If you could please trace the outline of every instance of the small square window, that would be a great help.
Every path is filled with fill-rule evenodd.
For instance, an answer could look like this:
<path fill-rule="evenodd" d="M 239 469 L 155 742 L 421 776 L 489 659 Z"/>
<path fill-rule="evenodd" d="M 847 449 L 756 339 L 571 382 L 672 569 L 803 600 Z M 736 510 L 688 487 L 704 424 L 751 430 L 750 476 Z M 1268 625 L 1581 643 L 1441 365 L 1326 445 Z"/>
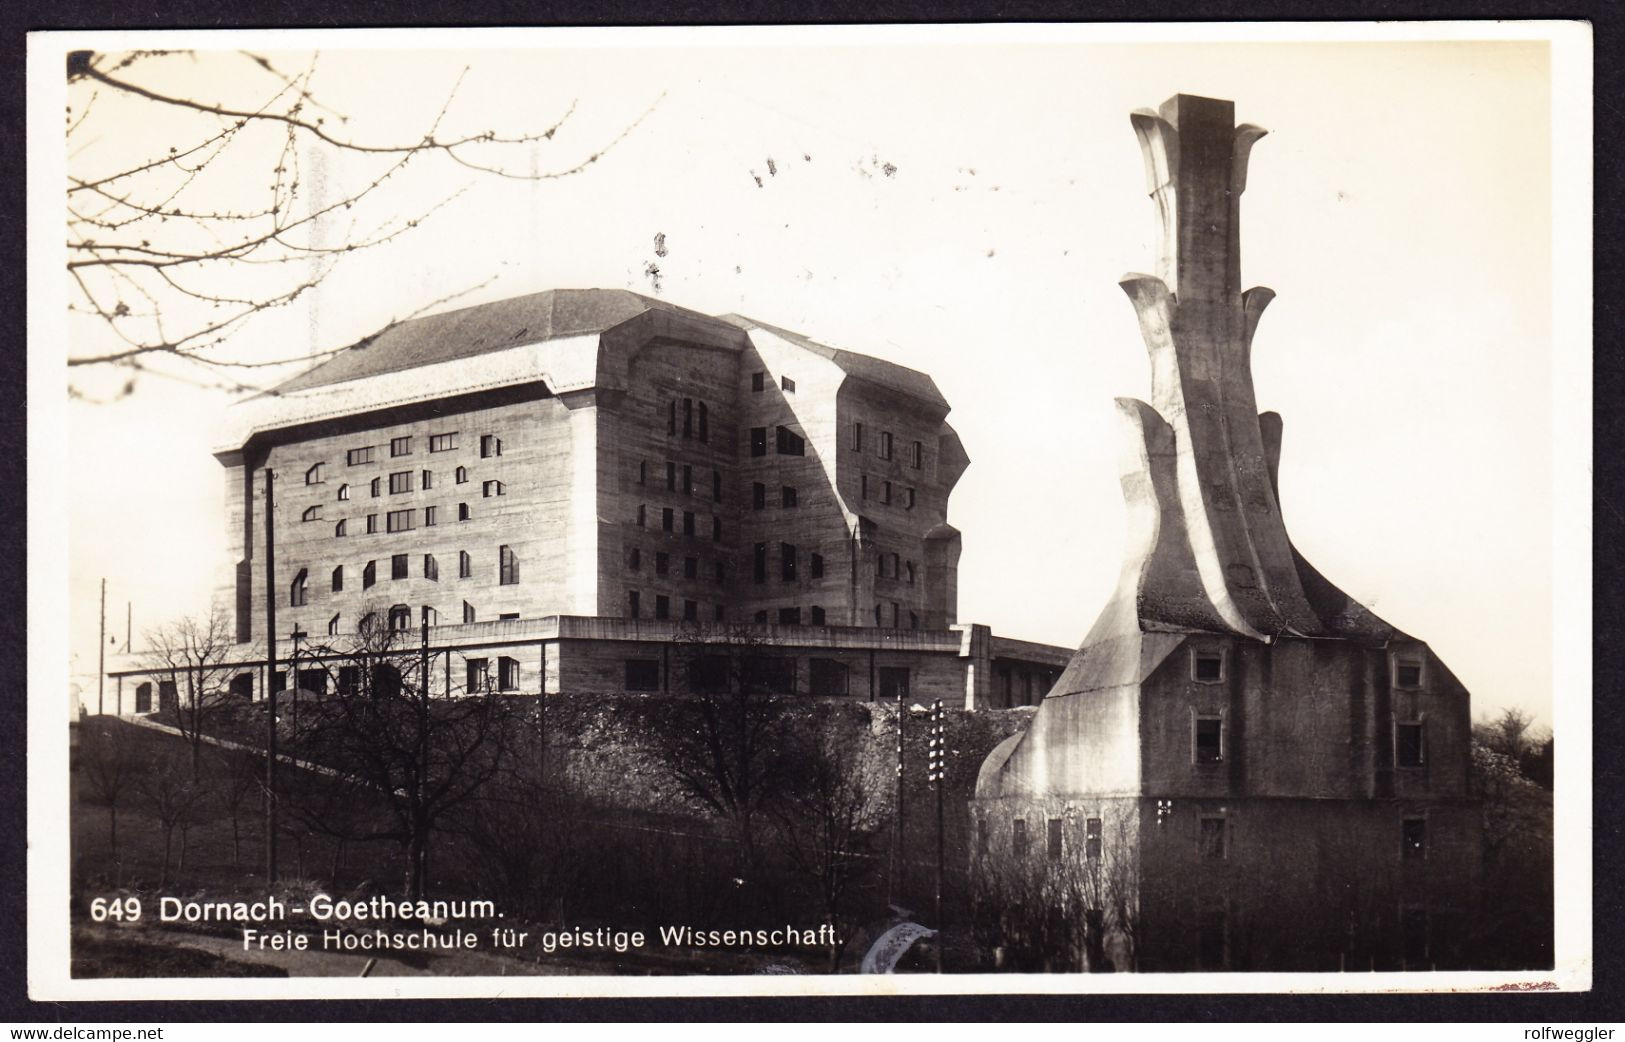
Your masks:
<path fill-rule="evenodd" d="M 1394 686 L 1402 689 L 1413 690 L 1421 688 L 1423 671 L 1421 661 L 1414 661 L 1396 660 L 1395 667 Z"/>
<path fill-rule="evenodd" d="M 1205 683 L 1217 683 L 1223 681 L 1224 667 L 1224 655 L 1220 651 L 1196 649 L 1192 654 L 1192 675 L 1194 680 Z"/>
<path fill-rule="evenodd" d="M 796 389 L 795 382 L 787 376 L 781 377 L 781 387 L 783 391 L 793 393 Z"/>

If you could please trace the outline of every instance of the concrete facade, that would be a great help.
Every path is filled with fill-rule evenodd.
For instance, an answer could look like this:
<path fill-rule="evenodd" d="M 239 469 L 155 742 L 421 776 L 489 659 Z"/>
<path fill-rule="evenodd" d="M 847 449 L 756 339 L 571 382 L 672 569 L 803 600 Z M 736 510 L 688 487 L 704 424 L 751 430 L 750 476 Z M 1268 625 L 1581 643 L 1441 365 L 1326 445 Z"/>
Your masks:
<path fill-rule="evenodd" d="M 1428 646 L 1378 619 L 1319 574 L 1293 547 L 1282 521 L 1276 485 L 1282 426 L 1278 415 L 1257 413 L 1250 368 L 1251 339 L 1272 291 L 1239 286 L 1239 214 L 1250 150 L 1264 131 L 1234 123 L 1231 103 L 1180 94 L 1155 111 L 1133 113 L 1162 234 L 1157 274 L 1124 277 L 1152 362 L 1152 403 L 1120 398 L 1125 444 L 1121 470 L 1129 533 L 1120 585 L 1025 731 L 997 747 L 983 766 L 973 811 L 991 842 L 972 867 L 996 891 L 1001 880 L 1037 877 L 1063 915 L 1091 919 L 1092 947 L 1076 963 L 1155 970 L 1453 968 L 1465 964 L 1464 929 L 1477 869 L 1479 818 L 1470 790 L 1470 700 L 1467 692 Z M 1115 900 L 1103 897 L 1102 874 L 1115 880 Z"/>
<path fill-rule="evenodd" d="M 448 694 L 464 690 L 464 662 L 506 647 L 505 685 L 528 692 L 647 690 L 645 671 L 631 684 L 628 659 L 643 661 L 678 632 L 701 642 L 722 633 L 794 660 L 785 693 L 808 693 L 816 658 L 823 688 L 844 673 L 846 695 L 870 698 L 902 686 L 991 705 L 1029 704 L 1060 674 L 1066 650 L 993 637 L 984 627 L 958 625 L 956 576 L 961 536 L 947 521 L 947 500 L 969 461 L 946 417 L 950 407 L 927 375 L 820 343 L 742 316 L 710 317 L 621 290 L 557 290 L 400 323 L 233 410 L 214 450 L 225 474 L 224 514 L 234 558 L 222 569 L 218 598 L 233 611 L 245 692 L 264 670 L 268 601 L 275 601 L 277 658 L 317 654 L 368 627 L 391 628 L 416 647 L 425 611 Z M 138 675 L 134 660 L 114 664 L 113 675 Z M 267 525 L 275 567 L 267 597 Z"/>

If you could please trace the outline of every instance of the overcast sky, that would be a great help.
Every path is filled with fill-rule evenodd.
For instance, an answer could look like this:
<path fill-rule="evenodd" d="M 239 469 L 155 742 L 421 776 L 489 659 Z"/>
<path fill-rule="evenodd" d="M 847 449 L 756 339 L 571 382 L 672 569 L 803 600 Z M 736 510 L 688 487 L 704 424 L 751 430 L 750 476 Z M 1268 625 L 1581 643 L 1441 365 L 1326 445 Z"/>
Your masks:
<path fill-rule="evenodd" d="M 1123 538 L 1114 396 L 1149 397 L 1147 357 L 1120 276 L 1154 269 L 1154 214 L 1128 113 L 1181 91 L 1235 100 L 1238 119 L 1271 131 L 1253 151 L 1242 225 L 1244 283 L 1277 291 L 1254 342 L 1258 404 L 1284 416 L 1281 503 L 1293 541 L 1321 571 L 1390 622 L 1430 644 L 1473 693 L 1475 716 L 1516 704 L 1551 720 L 1554 503 L 1551 105 L 1549 51 L 1544 43 L 1090 44 L 1072 30 L 986 46 L 964 31 L 947 43 L 862 46 L 808 32 L 751 45 L 351 51 L 323 45 L 313 90 L 359 137 L 421 132 L 467 67 L 447 125 L 515 132 L 546 128 L 574 102 L 575 112 L 536 158 L 542 169 L 569 167 L 645 118 L 581 176 L 537 182 L 484 178 L 449 164 L 424 163 L 390 198 L 404 212 L 427 209 L 466 184 L 471 187 L 402 240 L 346 264 L 305 301 L 251 327 L 244 352 L 302 352 L 341 345 L 446 294 L 495 279 L 461 304 L 561 287 L 625 287 L 708 313 L 737 312 L 930 373 L 943 391 L 972 462 L 951 499 L 948 517 L 964 534 L 958 616 L 1012 637 L 1076 646 L 1116 584 Z M 94 696 L 98 580 L 108 578 L 109 615 L 121 637 L 126 602 L 134 602 L 135 630 L 205 606 L 226 547 L 220 469 L 207 450 L 224 395 L 146 376 L 127 400 L 67 406 L 73 496 L 67 505 L 71 667 Z M 145 156 L 168 130 L 146 105 L 109 110 L 76 164 Z M 243 99 L 267 86 L 239 57 L 207 54 L 166 75 L 198 96 Z M 94 350 L 95 329 L 69 325 L 73 354 Z M 307 62 L 284 40 L 277 60 L 292 68 Z M 362 173 L 328 169 L 336 191 Z"/>

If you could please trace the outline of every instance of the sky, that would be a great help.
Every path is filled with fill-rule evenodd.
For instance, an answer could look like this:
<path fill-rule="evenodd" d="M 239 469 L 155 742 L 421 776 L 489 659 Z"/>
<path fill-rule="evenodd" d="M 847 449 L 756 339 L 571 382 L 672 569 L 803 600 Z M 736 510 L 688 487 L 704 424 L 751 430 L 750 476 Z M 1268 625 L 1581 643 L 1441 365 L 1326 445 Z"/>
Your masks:
<path fill-rule="evenodd" d="M 1097 43 L 1079 33 L 891 35 L 887 44 L 854 45 L 855 36 L 805 31 L 707 43 L 684 37 L 484 37 L 459 49 L 322 47 L 312 89 L 356 138 L 420 133 L 458 84 L 444 126 L 525 133 L 570 118 L 527 162 L 559 170 L 601 153 L 580 175 L 538 181 L 502 179 L 429 159 L 387 190 L 397 213 L 437 210 L 405 237 L 345 262 L 296 305 L 258 319 L 233 342 L 246 358 L 286 357 L 342 345 L 430 302 L 480 285 L 457 306 L 560 287 L 624 287 L 707 313 L 736 312 L 930 373 L 943 393 L 972 463 L 949 501 L 949 520 L 964 533 L 958 616 L 1012 637 L 1076 647 L 1115 587 L 1124 539 L 1114 397 L 1149 397 L 1149 372 L 1133 309 L 1116 284 L 1125 272 L 1153 270 L 1156 225 L 1129 113 L 1180 92 L 1234 100 L 1238 119 L 1270 130 L 1253 151 L 1242 215 L 1242 283 L 1276 290 L 1253 345 L 1259 408 L 1282 414 L 1281 506 L 1292 540 L 1320 571 L 1400 629 L 1428 642 L 1472 692 L 1475 717 L 1514 705 L 1553 719 L 1553 541 L 1578 507 L 1554 495 L 1554 359 L 1590 346 L 1554 340 L 1551 57 L 1544 42 Z M 227 394 L 148 374 L 125 399 L 66 403 L 69 670 L 93 700 L 99 580 L 107 579 L 109 628 L 121 644 L 127 603 L 136 631 L 205 608 L 226 550 L 221 469 L 208 452 Z M 146 104 L 94 112 L 71 163 L 112 166 L 147 154 L 177 128 Z M 232 52 L 152 67 L 167 87 L 238 102 L 264 93 L 268 82 Z M 66 326 L 67 351 L 85 355 L 106 343 L 93 323 Z M 296 37 L 255 48 L 289 69 L 310 61 Z M 356 187 L 366 170 L 338 163 L 323 169 L 333 191 Z M 112 391 L 126 374 L 75 372 L 91 397 Z"/>

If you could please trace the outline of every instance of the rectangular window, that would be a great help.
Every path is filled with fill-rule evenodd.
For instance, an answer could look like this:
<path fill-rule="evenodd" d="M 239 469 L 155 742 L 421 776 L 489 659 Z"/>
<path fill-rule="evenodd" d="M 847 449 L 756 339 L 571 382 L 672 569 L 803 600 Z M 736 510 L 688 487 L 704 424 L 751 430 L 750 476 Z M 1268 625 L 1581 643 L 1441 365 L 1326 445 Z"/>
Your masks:
<path fill-rule="evenodd" d="M 904 503 L 905 509 L 912 510 L 916 504 L 916 490 L 911 487 L 905 489 Z"/>
<path fill-rule="evenodd" d="M 646 527 L 646 505 L 640 504 L 637 509 L 636 524 L 640 527 Z"/>
<path fill-rule="evenodd" d="M 767 455 L 767 435 L 765 427 L 755 427 L 750 429 L 750 455 L 755 458 Z"/>
<path fill-rule="evenodd" d="M 465 601 L 463 603 L 463 622 L 470 625 L 476 621 L 476 612 L 472 605 Z"/>
<path fill-rule="evenodd" d="M 722 538 L 722 518 L 718 515 L 712 515 L 712 533 L 711 537 L 714 542 L 720 542 Z"/>
<path fill-rule="evenodd" d="M 432 471 L 426 469 L 421 472 L 421 488 L 426 491 L 432 489 Z"/>
<path fill-rule="evenodd" d="M 499 549 L 499 585 L 513 585 L 519 583 L 519 562 L 517 556 L 510 546 L 502 545 Z"/>
<path fill-rule="evenodd" d="M 685 511 L 683 515 L 683 535 L 692 536 L 696 534 L 695 519 L 694 513 L 690 511 Z"/>
<path fill-rule="evenodd" d="M 824 658 L 810 658 L 809 663 L 809 693 L 815 696 L 846 696 L 849 692 L 849 671 L 846 665 L 839 660 Z"/>
<path fill-rule="evenodd" d="M 719 470 L 712 470 L 712 497 L 714 502 L 721 503 L 723 498 L 722 485 L 722 476 Z"/>
<path fill-rule="evenodd" d="M 714 580 L 716 584 L 721 585 L 725 583 L 725 566 L 723 561 L 718 560 L 714 562 Z"/>
<path fill-rule="evenodd" d="M 760 542 L 754 545 L 753 576 L 754 582 L 759 584 L 766 582 L 767 558 L 767 545 Z"/>
<path fill-rule="evenodd" d="M 666 532 L 674 532 L 674 509 L 669 507 L 662 510 L 662 529 Z"/>
<path fill-rule="evenodd" d="M 1420 860 L 1426 858 L 1426 818 L 1416 817 L 1414 818 L 1405 818 L 1402 823 L 1401 843 L 1402 847 L 1402 858 L 1406 860 Z"/>
<path fill-rule="evenodd" d="M 627 618 L 636 619 L 640 617 L 640 591 L 630 590 L 627 596 Z"/>
<path fill-rule="evenodd" d="M 692 467 L 689 465 L 684 465 L 682 469 L 682 492 L 686 495 L 693 495 Z"/>
<path fill-rule="evenodd" d="M 1395 722 L 1395 762 L 1398 767 L 1407 768 L 1416 768 L 1424 766 L 1425 756 L 1425 735 L 1423 722 Z"/>
<path fill-rule="evenodd" d="M 793 508 L 797 506 L 797 491 L 794 487 L 784 486 L 781 490 L 781 506 L 784 508 Z"/>
<path fill-rule="evenodd" d="M 1012 827 L 1012 854 L 1017 860 L 1026 857 L 1028 853 L 1028 838 L 1026 823 L 1024 819 L 1014 819 Z"/>
<path fill-rule="evenodd" d="M 781 379 L 781 387 L 783 391 L 790 393 L 794 393 L 796 389 L 794 380 L 784 375 Z"/>
<path fill-rule="evenodd" d="M 862 422 L 854 422 L 852 426 L 851 450 L 862 452 L 864 445 L 864 430 Z"/>
<path fill-rule="evenodd" d="M 785 607 L 779 609 L 778 618 L 779 625 L 800 625 L 800 607 Z"/>
<path fill-rule="evenodd" d="M 391 557 L 391 580 L 399 580 L 408 578 L 409 572 L 409 559 L 407 554 L 396 554 Z"/>
<path fill-rule="evenodd" d="M 760 371 L 752 373 L 752 392 L 762 392 L 765 388 L 765 373 Z"/>
<path fill-rule="evenodd" d="M 471 507 L 466 503 L 460 503 L 458 506 L 458 521 L 467 521 L 471 519 Z"/>
<path fill-rule="evenodd" d="M 753 509 L 759 510 L 765 508 L 766 490 L 765 484 L 760 482 L 755 482 L 752 488 L 752 505 Z"/>
<path fill-rule="evenodd" d="M 429 439 L 429 449 L 430 453 L 452 450 L 456 449 L 456 433 L 448 433 L 444 434 L 431 435 Z"/>
<path fill-rule="evenodd" d="M 1085 854 L 1087 860 L 1097 862 L 1102 858 L 1102 818 L 1087 818 L 1085 824 Z"/>
<path fill-rule="evenodd" d="M 486 480 L 482 486 L 482 491 L 483 497 L 487 498 L 505 495 L 505 487 L 504 483 L 498 480 Z"/>
<path fill-rule="evenodd" d="M 776 450 L 778 454 L 784 455 L 803 456 L 805 452 L 805 443 L 803 438 L 782 425 L 776 428 Z"/>
<path fill-rule="evenodd" d="M 1396 660 L 1394 674 L 1394 687 L 1410 690 L 1420 689 L 1422 685 L 1422 665 L 1420 661 L 1404 661 Z"/>
<path fill-rule="evenodd" d="M 1221 860 L 1227 858 L 1226 839 L 1226 819 L 1218 816 L 1207 816 L 1200 819 L 1199 828 L 1199 856 L 1205 860 Z"/>
<path fill-rule="evenodd" d="M 628 558 L 628 565 L 629 569 L 635 571 L 640 570 L 641 566 L 641 550 L 637 547 L 633 547 L 629 549 Z"/>
<path fill-rule="evenodd" d="M 817 579 L 823 577 L 824 571 L 824 560 L 821 553 L 814 552 L 810 556 L 810 561 L 809 566 L 811 578 Z"/>
<path fill-rule="evenodd" d="M 342 592 L 344 583 L 344 570 L 342 565 L 335 567 L 331 574 L 331 592 Z"/>
<path fill-rule="evenodd" d="M 638 478 L 637 483 L 641 486 L 645 485 L 647 480 L 647 461 L 640 461 L 638 464 Z"/>
<path fill-rule="evenodd" d="M 671 461 L 666 462 L 666 483 L 668 491 L 676 491 L 676 483 L 677 465 Z"/>
<path fill-rule="evenodd" d="M 665 595 L 656 595 L 655 618 L 658 620 L 665 620 L 669 618 L 669 597 Z"/>
<path fill-rule="evenodd" d="M 692 600 L 685 600 L 683 603 L 683 619 L 686 621 L 696 621 L 698 617 L 698 607 L 696 602 Z"/>
<path fill-rule="evenodd" d="M 424 523 L 425 527 L 431 527 L 437 525 L 438 515 L 438 506 L 429 506 L 424 509 Z"/>
<path fill-rule="evenodd" d="M 797 570 L 797 549 L 795 545 L 785 543 L 781 543 L 781 580 L 786 581 L 795 581 Z"/>
<path fill-rule="evenodd" d="M 366 523 L 365 528 L 367 534 L 375 534 L 378 530 L 377 524 L 378 516 L 374 513 L 366 516 Z"/>
<path fill-rule="evenodd" d="M 891 460 L 893 457 L 893 437 L 891 432 L 882 431 L 880 437 L 880 450 L 879 455 L 882 460 Z"/>
<path fill-rule="evenodd" d="M 411 440 L 410 436 L 391 438 L 390 449 L 390 453 L 391 457 L 397 457 L 411 454 Z"/>
<path fill-rule="evenodd" d="M 703 443 L 708 443 L 709 431 L 708 407 L 703 401 L 699 403 L 698 421 L 698 438 Z"/>
<path fill-rule="evenodd" d="M 471 694 L 485 692 L 488 688 L 488 658 L 470 658 L 465 660 L 466 670 L 466 691 Z"/>
<path fill-rule="evenodd" d="M 1222 718 L 1217 716 L 1199 716 L 1194 719 L 1193 750 L 1194 762 L 1198 764 L 1217 764 L 1223 761 L 1222 732 Z"/>
<path fill-rule="evenodd" d="M 668 574 L 669 568 L 669 555 L 665 552 L 656 552 L 655 569 L 657 575 L 664 576 Z"/>
<path fill-rule="evenodd" d="M 683 398 L 683 432 L 682 436 L 685 438 L 691 438 L 693 433 L 693 398 Z"/>
<path fill-rule="evenodd" d="M 698 570 L 698 558 L 690 556 L 684 559 L 684 578 L 693 579 L 697 578 Z"/>
<path fill-rule="evenodd" d="M 869 497 L 869 482 L 866 474 L 860 476 L 860 498 L 866 501 Z"/>
<path fill-rule="evenodd" d="M 370 496 L 375 498 L 381 495 L 381 479 L 377 477 L 373 477 L 369 484 L 369 490 Z"/>
<path fill-rule="evenodd" d="M 372 446 L 348 450 L 346 454 L 347 465 L 359 465 L 371 463 L 374 459 L 374 450 Z"/>
<path fill-rule="evenodd" d="M 1199 682 L 1210 683 L 1215 683 L 1223 681 L 1223 653 L 1216 651 L 1194 650 L 1192 659 L 1193 679 Z"/>
<path fill-rule="evenodd" d="M 388 532 L 410 531 L 414 528 L 416 511 L 411 509 L 388 512 L 386 516 L 386 528 Z"/>
<path fill-rule="evenodd" d="M 363 589 L 367 589 L 374 585 L 376 581 L 376 562 L 370 561 L 364 566 L 362 575 Z"/>
<path fill-rule="evenodd" d="M 1049 860 L 1056 861 L 1061 860 L 1063 843 L 1062 818 L 1048 818 L 1047 823 L 1047 855 Z"/>
<path fill-rule="evenodd" d="M 625 663 L 625 688 L 629 691 L 655 691 L 659 689 L 660 668 L 658 659 L 627 659 Z"/>
<path fill-rule="evenodd" d="M 500 691 L 513 691 L 518 689 L 519 683 L 519 664 L 517 660 L 509 657 L 500 657 L 498 661 L 499 667 L 499 675 L 498 686 Z"/>
<path fill-rule="evenodd" d="M 502 455 L 502 444 L 499 437 L 490 434 L 481 436 L 480 443 L 480 458 L 488 458 Z"/>
<path fill-rule="evenodd" d="M 910 462 L 913 469 L 921 469 L 923 462 L 923 443 L 919 441 L 914 441 L 912 445 Z"/>
<path fill-rule="evenodd" d="M 469 578 L 472 574 L 472 566 L 471 555 L 466 551 L 459 551 L 459 578 Z"/>
<path fill-rule="evenodd" d="M 881 503 L 890 504 L 892 501 L 892 492 L 891 481 L 882 481 Z"/>

